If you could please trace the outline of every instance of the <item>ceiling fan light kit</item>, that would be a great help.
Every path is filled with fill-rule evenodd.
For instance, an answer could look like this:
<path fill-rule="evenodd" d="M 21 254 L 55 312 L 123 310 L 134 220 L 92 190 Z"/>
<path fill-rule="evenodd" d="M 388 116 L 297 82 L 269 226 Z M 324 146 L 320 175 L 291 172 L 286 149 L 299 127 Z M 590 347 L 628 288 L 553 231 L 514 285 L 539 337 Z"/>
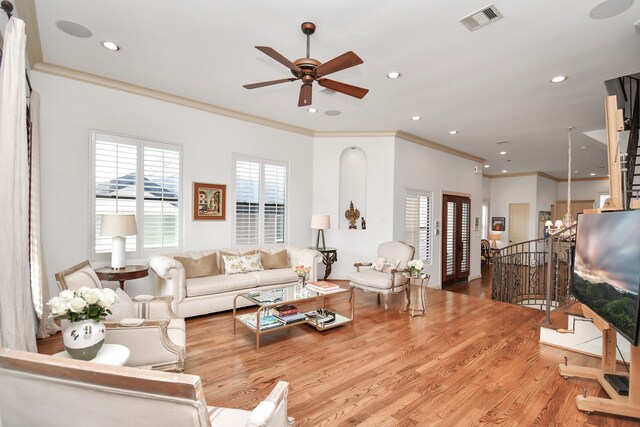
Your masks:
<path fill-rule="evenodd" d="M 324 76 L 364 63 L 352 50 L 324 63 L 310 57 L 310 36 L 315 32 L 316 26 L 310 22 L 306 22 L 301 25 L 301 30 L 307 37 L 307 48 L 306 57 L 297 59 L 292 62 L 269 46 L 255 46 L 258 50 L 289 68 L 294 77 L 243 85 L 247 89 L 251 89 L 298 80 L 302 80 L 298 103 L 298 107 L 305 107 L 312 104 L 312 87 L 314 81 L 323 87 L 354 97 L 361 99 L 368 93 L 368 89 L 358 87 L 326 78 Z"/>

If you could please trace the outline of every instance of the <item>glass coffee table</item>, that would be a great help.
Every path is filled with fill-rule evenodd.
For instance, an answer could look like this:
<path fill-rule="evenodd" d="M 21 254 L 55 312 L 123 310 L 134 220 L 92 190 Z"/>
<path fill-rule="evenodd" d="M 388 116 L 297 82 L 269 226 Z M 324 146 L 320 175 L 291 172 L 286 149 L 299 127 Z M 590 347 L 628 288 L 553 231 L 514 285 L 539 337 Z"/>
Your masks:
<path fill-rule="evenodd" d="M 256 335 L 256 352 L 259 352 L 260 344 L 260 335 L 299 325 L 308 325 L 318 330 L 322 331 L 344 325 L 349 323 L 354 324 L 354 308 L 355 296 L 352 288 L 342 288 L 330 292 L 322 293 L 305 289 L 298 291 L 296 285 L 277 289 L 249 292 L 236 295 L 233 302 L 233 321 L 234 335 L 236 331 L 236 324 L 241 323 Z M 288 324 L 274 318 L 278 308 L 294 304 L 301 307 L 306 306 L 305 310 L 298 312 L 305 315 L 296 321 Z M 328 300 L 349 294 L 349 313 L 326 312 L 326 304 Z M 237 298 L 243 298 L 258 306 L 257 310 L 249 313 L 237 314 Z"/>

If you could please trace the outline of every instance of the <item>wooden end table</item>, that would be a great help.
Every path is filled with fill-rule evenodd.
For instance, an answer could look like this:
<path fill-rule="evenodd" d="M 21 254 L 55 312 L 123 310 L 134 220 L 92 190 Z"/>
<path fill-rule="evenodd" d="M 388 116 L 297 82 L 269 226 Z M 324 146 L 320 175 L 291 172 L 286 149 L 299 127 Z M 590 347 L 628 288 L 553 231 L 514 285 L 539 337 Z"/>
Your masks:
<path fill-rule="evenodd" d="M 323 258 L 323 264 L 326 266 L 323 280 L 327 280 L 332 270 L 332 264 L 338 261 L 337 254 L 337 248 L 320 248 L 312 247 L 310 248 L 318 251 L 322 254 Z"/>
<path fill-rule="evenodd" d="M 94 270 L 100 280 L 111 281 L 119 281 L 121 290 L 124 290 L 124 285 L 125 281 L 141 278 L 148 276 L 148 272 L 149 268 L 147 266 L 137 265 L 128 265 L 119 269 L 115 269 L 108 267 L 99 268 Z"/>

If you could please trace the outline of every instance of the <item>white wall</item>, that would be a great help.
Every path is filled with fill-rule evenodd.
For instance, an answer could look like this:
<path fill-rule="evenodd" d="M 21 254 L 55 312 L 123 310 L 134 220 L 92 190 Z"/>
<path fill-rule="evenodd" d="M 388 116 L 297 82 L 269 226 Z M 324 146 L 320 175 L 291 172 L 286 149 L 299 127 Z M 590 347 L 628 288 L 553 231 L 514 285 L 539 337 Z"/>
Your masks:
<path fill-rule="evenodd" d="M 234 190 L 232 157 L 234 153 L 289 162 L 289 244 L 307 247 L 310 243 L 309 222 L 311 216 L 312 186 L 312 138 L 110 89 L 33 71 L 32 80 L 42 98 L 42 220 L 45 257 L 52 293 L 58 293 L 53 274 L 90 257 L 91 165 L 89 131 L 93 129 L 183 144 L 183 249 L 222 248 L 232 246 L 234 241 Z M 227 221 L 192 221 L 192 185 L 193 181 L 227 184 Z M 150 280 L 143 279 L 126 289 L 132 294 L 151 293 Z M 130 263 L 145 260 L 126 260 Z"/>
<path fill-rule="evenodd" d="M 325 213 L 331 215 L 331 229 L 325 231 L 326 246 L 338 248 L 338 262 L 333 265 L 332 279 L 347 279 L 350 272 L 355 271 L 353 266 L 354 262 L 371 262 L 375 260 L 377 246 L 383 242 L 393 240 L 393 179 L 394 137 L 315 137 L 313 144 L 313 203 L 312 212 L 318 214 Z M 340 219 L 345 213 L 339 206 L 340 197 L 339 176 L 340 157 L 345 149 L 354 146 L 363 151 L 367 159 L 366 172 L 366 212 L 367 230 L 361 230 L 359 219 L 356 230 L 339 228 Z M 310 214 L 306 219 L 308 237 L 311 232 L 309 228 Z M 313 231 L 312 241 L 315 242 L 315 231 Z"/>
<path fill-rule="evenodd" d="M 532 238 L 537 238 L 540 236 L 540 232 L 539 228 L 540 226 L 538 212 L 541 211 L 551 211 L 551 205 L 556 203 L 557 197 L 556 199 L 558 183 L 543 177 L 537 176 L 537 196 L 536 219 L 536 235 Z"/>
<path fill-rule="evenodd" d="M 590 181 L 572 181 L 571 186 L 571 196 L 572 200 L 594 200 L 598 201 L 600 193 L 604 193 L 609 194 L 609 180 L 592 180 Z M 557 196 L 557 200 L 563 201 L 567 201 L 567 192 L 568 182 L 558 182 Z"/>
<path fill-rule="evenodd" d="M 509 204 L 525 203 L 529 203 L 529 239 L 533 239 L 536 235 L 537 223 L 537 176 L 532 175 L 530 176 L 523 176 L 500 178 L 493 178 L 491 185 L 490 221 L 492 217 L 505 217 L 505 225 L 506 231 L 501 233 L 500 243 L 508 244 L 509 240 Z"/>
<path fill-rule="evenodd" d="M 454 156 L 398 138 L 395 142 L 394 223 L 393 228 L 393 237 L 397 240 L 404 240 L 405 228 L 405 198 L 407 189 L 429 191 L 433 192 L 433 221 L 439 221 L 442 226 L 442 198 L 445 193 L 460 193 L 469 194 L 471 201 L 471 239 L 470 278 L 480 277 L 480 231 L 473 231 L 474 217 L 481 217 L 482 209 L 483 178 L 481 173 L 476 174 L 473 166 L 482 166 L 472 161 Z M 432 236 L 432 264 L 425 267 L 425 272 L 431 275 L 430 287 L 441 288 L 441 235 Z"/>

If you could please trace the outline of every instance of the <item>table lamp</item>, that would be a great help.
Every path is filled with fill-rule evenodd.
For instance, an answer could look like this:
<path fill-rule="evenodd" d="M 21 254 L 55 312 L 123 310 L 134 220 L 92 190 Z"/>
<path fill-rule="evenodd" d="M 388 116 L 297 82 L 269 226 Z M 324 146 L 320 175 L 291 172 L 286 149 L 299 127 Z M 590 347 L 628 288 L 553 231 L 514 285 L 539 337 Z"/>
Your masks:
<path fill-rule="evenodd" d="M 326 249 L 324 233 L 324 230 L 330 228 L 330 215 L 324 214 L 316 214 L 312 215 L 311 224 L 311 229 L 317 229 L 318 231 L 316 243 L 316 249 L 320 249 L 320 236 L 322 236 L 322 249 Z"/>
<path fill-rule="evenodd" d="M 112 236 L 112 245 L 111 268 L 118 269 L 125 267 L 126 245 L 126 240 L 125 236 L 136 235 L 137 231 L 135 216 L 134 214 L 106 214 L 102 216 L 100 235 L 105 236 Z"/>
<path fill-rule="evenodd" d="M 495 249 L 497 248 L 496 244 L 496 241 L 499 240 L 500 236 L 500 233 L 490 232 L 488 237 L 491 242 L 491 248 Z"/>

